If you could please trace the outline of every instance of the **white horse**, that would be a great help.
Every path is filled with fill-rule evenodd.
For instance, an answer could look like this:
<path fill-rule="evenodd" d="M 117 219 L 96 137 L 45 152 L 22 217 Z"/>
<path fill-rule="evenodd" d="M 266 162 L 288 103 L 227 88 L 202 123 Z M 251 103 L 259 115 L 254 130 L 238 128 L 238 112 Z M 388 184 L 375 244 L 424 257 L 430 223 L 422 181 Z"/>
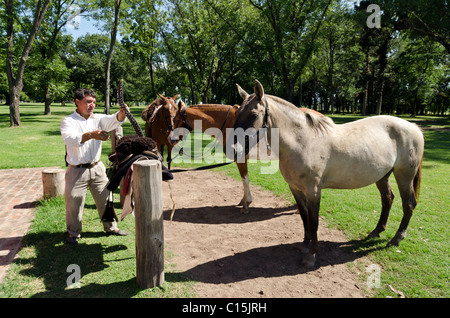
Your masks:
<path fill-rule="evenodd" d="M 260 82 L 256 81 L 254 93 L 250 95 L 237 85 L 240 94 L 244 101 L 237 112 L 234 128 L 253 129 L 268 128 L 268 143 L 279 142 L 279 168 L 295 199 L 304 224 L 305 234 L 302 251 L 306 253 L 302 262 L 306 267 L 314 266 L 318 247 L 317 231 L 321 192 L 322 188 L 353 189 L 363 187 L 375 182 L 381 194 L 382 210 L 378 225 L 368 236 L 377 237 L 385 229 L 389 213 L 394 197 L 389 181 L 390 174 L 394 173 L 402 200 L 404 213 L 399 229 L 389 244 L 396 245 L 405 237 L 408 224 L 416 205 L 420 186 L 422 161 L 424 150 L 424 140 L 422 132 L 415 124 L 393 116 L 375 116 L 340 125 L 335 124 L 330 118 L 313 111 L 303 111 L 286 101 L 274 96 L 266 95 Z M 237 152 L 248 152 L 250 147 L 240 146 L 235 142 L 231 147 Z M 278 128 L 279 140 L 271 140 L 271 128 Z M 260 139 L 265 134 L 257 134 Z M 236 157 L 244 154 L 236 152 Z"/>

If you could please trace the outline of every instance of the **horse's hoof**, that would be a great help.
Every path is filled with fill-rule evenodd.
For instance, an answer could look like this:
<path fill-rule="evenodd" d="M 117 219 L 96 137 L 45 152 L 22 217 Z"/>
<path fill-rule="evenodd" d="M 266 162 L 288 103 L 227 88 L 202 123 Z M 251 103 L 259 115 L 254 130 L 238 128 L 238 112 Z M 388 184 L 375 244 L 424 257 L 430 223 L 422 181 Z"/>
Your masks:
<path fill-rule="evenodd" d="M 306 268 L 311 268 L 315 266 L 315 260 L 316 262 L 315 254 L 311 254 L 307 253 L 303 258 L 302 262 L 302 266 Z"/>
<path fill-rule="evenodd" d="M 406 231 L 402 231 L 404 232 L 397 232 L 395 236 L 389 241 L 388 246 L 399 246 L 400 242 L 406 237 Z"/>
<path fill-rule="evenodd" d="M 300 249 L 301 253 L 305 254 L 309 253 L 309 244 L 307 243 L 302 243 L 300 247 Z"/>
<path fill-rule="evenodd" d="M 388 242 L 387 246 L 399 246 L 400 242 L 402 239 L 397 237 L 396 235 L 395 237 Z"/>
<path fill-rule="evenodd" d="M 392 239 L 388 242 L 387 246 L 399 246 L 400 241 L 397 239 L 394 238 Z"/>
<path fill-rule="evenodd" d="M 369 233 L 367 237 L 370 238 L 379 238 L 380 236 L 380 232 L 377 229 L 373 230 L 373 231 Z"/>
<path fill-rule="evenodd" d="M 241 209 L 241 211 L 240 209 L 241 214 L 248 214 L 249 212 L 249 210 L 248 206 L 244 205 Z"/>

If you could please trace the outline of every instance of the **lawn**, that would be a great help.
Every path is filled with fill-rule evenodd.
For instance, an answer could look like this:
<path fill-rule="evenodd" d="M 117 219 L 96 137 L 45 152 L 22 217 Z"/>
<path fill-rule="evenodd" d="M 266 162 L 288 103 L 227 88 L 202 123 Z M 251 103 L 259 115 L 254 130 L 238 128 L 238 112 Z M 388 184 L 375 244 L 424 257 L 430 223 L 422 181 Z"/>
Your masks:
<path fill-rule="evenodd" d="M 450 206 L 448 178 L 450 174 L 450 122 L 448 118 L 418 117 L 413 120 L 427 128 L 424 132 L 426 143 L 421 192 L 418 205 L 411 220 L 406 238 L 399 247 L 386 247 L 387 242 L 393 237 L 402 217 L 401 200 L 393 176 L 391 181 L 396 197 L 388 223 L 388 229 L 377 239 L 364 239 L 377 223 L 381 208 L 381 202 L 375 185 L 356 190 L 323 190 L 320 214 L 325 217 L 324 224 L 343 230 L 352 244 L 350 250 L 368 257 L 381 266 L 381 285 L 372 292 L 376 297 L 397 296 L 388 286 L 400 291 L 407 297 L 449 297 L 449 216 Z M 125 238 L 105 237 L 98 232 L 99 222 L 92 199 L 89 194 L 83 220 L 85 237 L 75 253 L 65 253 L 69 247 L 63 244 L 65 227 L 64 210 L 64 200 L 60 198 L 40 202 L 32 228 L 24 239 L 24 246 L 0 289 L 0 297 L 192 297 L 191 285 L 195 283 L 177 274 L 170 262 L 170 246 L 166 246 L 166 283 L 160 288 L 141 290 L 135 286 L 134 239 L 131 235 Z M 52 106 L 52 116 L 43 116 L 43 104 L 23 104 L 21 108 L 22 127 L 9 128 L 9 107 L 0 105 L 0 131 L 3 135 L 0 169 L 28 167 L 64 166 L 64 145 L 58 130 L 61 119 L 73 111 L 73 106 Z M 294 202 L 287 186 L 279 172 L 268 176 L 259 172 L 262 163 L 249 164 L 250 183 L 259 185 Z M 82 288 L 66 290 L 67 267 L 71 264 L 79 264 L 83 271 L 81 280 Z M 216 169 L 240 180 L 235 164 Z M 341 123 L 361 118 L 360 116 L 332 116 L 336 123 Z M 134 219 L 128 217 L 122 224 L 122 228 L 134 232 Z M 140 115 L 143 107 L 130 107 L 139 123 L 143 125 Z M 102 161 L 107 162 L 107 155 L 111 150 L 109 142 L 104 142 Z M 127 122 L 124 126 L 124 134 L 133 134 L 131 125 Z"/>

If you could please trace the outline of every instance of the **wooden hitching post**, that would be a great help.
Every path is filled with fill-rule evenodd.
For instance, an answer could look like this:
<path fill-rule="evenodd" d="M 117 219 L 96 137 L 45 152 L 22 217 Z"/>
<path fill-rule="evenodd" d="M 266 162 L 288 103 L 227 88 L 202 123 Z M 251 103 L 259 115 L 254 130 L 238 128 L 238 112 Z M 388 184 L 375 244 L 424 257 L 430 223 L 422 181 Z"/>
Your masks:
<path fill-rule="evenodd" d="M 138 286 L 142 288 L 150 288 L 162 285 L 164 281 L 164 242 L 163 219 L 162 188 L 162 176 L 161 163 L 156 160 L 145 160 L 133 163 L 133 191 L 135 206 L 135 234 L 136 256 L 136 278 Z"/>

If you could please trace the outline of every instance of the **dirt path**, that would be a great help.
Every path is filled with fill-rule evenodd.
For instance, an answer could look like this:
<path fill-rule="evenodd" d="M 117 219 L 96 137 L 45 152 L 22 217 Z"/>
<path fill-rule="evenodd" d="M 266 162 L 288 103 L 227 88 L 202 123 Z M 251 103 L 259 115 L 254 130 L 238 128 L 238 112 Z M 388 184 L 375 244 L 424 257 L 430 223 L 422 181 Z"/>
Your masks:
<path fill-rule="evenodd" d="M 169 263 L 176 263 L 176 270 L 187 274 L 196 281 L 195 288 L 198 297 L 274 297 L 365 297 L 357 274 L 349 270 L 347 263 L 352 262 L 368 264 L 367 260 L 349 252 L 345 248 L 348 239 L 339 231 L 325 228 L 322 223 L 319 227 L 319 252 L 316 266 L 309 270 L 301 267 L 300 243 L 303 239 L 303 227 L 300 216 L 295 213 L 296 207 L 271 193 L 258 187 L 252 186 L 253 203 L 249 215 L 242 215 L 236 205 L 242 197 L 242 183 L 214 171 L 174 173 L 175 178 L 170 184 L 176 208 L 172 223 L 169 222 L 172 205 L 168 182 L 163 183 L 165 235 L 165 243 L 174 254 Z"/>

